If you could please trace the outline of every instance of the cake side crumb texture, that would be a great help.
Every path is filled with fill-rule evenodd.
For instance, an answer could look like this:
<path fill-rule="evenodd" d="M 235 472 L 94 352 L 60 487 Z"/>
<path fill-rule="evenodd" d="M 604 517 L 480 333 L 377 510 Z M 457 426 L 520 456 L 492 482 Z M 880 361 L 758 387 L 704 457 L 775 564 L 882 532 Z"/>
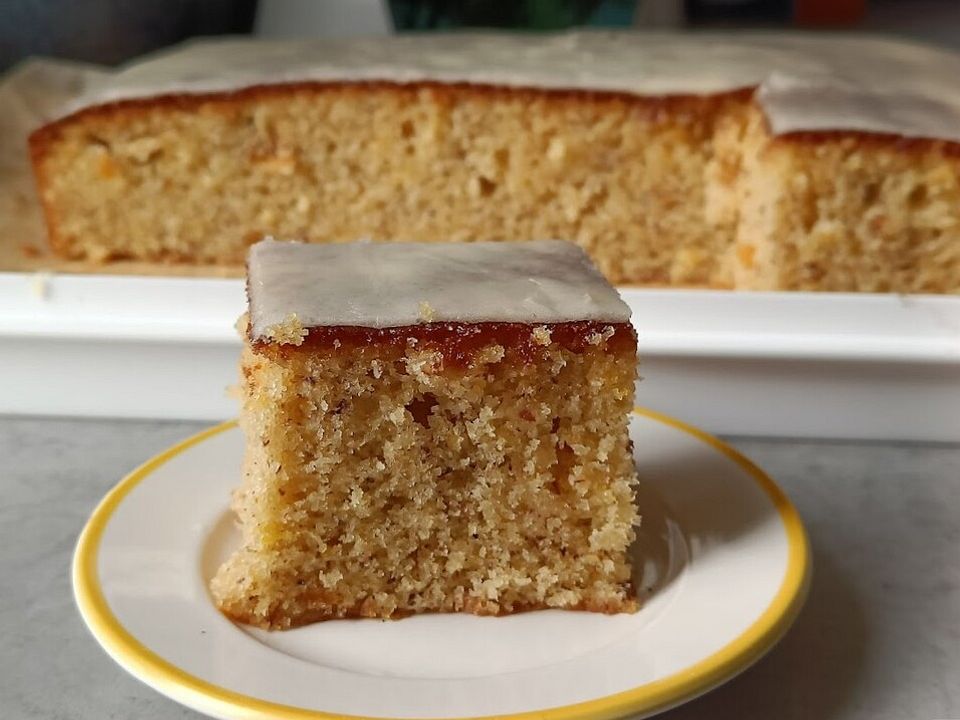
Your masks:
<path fill-rule="evenodd" d="M 580 328 L 585 342 L 577 353 L 546 339 L 543 326 L 529 339 L 540 351 L 535 360 L 491 339 L 476 349 L 469 364 L 450 366 L 436 347 L 364 344 L 319 351 L 286 346 L 244 350 L 244 404 L 240 421 L 247 440 L 243 482 L 233 500 L 243 533 L 242 547 L 219 571 L 210 585 L 219 607 L 233 619 L 266 627 L 283 628 L 335 617 L 393 617 L 431 611 L 501 614 L 548 607 L 610 612 L 634 611 L 636 605 L 627 553 L 638 517 L 633 498 L 635 475 L 627 427 L 636 374 L 635 341 L 630 325 Z"/>

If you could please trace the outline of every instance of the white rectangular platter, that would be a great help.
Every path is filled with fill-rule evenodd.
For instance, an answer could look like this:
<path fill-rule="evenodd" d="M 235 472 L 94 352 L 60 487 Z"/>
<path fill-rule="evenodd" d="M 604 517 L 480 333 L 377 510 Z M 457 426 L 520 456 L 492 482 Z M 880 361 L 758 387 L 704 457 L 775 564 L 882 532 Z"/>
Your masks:
<path fill-rule="evenodd" d="M 717 433 L 759 435 L 943 441 L 960 441 L 960 297 L 847 294 L 765 293 L 624 288 L 620 291 L 633 310 L 642 363 L 636 403 L 673 415 Z M 238 408 L 227 389 L 236 382 L 239 342 L 233 324 L 246 306 L 242 280 L 84 275 L 52 275 L 13 272 L 0 274 L 0 413 L 216 420 L 234 416 Z"/>

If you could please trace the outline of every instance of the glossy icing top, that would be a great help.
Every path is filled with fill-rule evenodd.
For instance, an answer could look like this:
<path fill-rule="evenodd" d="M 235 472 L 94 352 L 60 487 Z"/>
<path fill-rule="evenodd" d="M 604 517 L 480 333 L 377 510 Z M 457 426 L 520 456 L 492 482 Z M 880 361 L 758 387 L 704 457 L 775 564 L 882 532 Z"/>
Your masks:
<path fill-rule="evenodd" d="M 256 341 L 276 337 L 276 329 L 294 322 L 298 327 L 347 326 L 379 329 L 442 322 L 476 323 L 481 322 L 544 324 L 580 321 L 629 322 L 630 311 L 615 290 L 595 268 L 581 248 L 571 243 L 551 240 L 516 242 L 436 243 L 353 243 L 309 244 L 268 239 L 251 246 L 248 261 L 248 286 L 251 338 Z"/>
<path fill-rule="evenodd" d="M 71 103 L 67 111 L 118 100 L 170 94 L 228 91 L 256 85 L 306 81 L 362 80 L 463 82 L 506 86 L 616 91 L 645 96 L 712 94 L 747 87 L 758 87 L 757 97 L 775 135 L 794 131 L 851 130 L 960 141 L 960 54 L 906 42 L 864 36 L 769 33 L 660 33 L 580 31 L 546 35 L 481 33 L 408 35 L 345 40 L 277 41 L 238 39 L 195 41 L 135 63 L 109 75 Z"/>

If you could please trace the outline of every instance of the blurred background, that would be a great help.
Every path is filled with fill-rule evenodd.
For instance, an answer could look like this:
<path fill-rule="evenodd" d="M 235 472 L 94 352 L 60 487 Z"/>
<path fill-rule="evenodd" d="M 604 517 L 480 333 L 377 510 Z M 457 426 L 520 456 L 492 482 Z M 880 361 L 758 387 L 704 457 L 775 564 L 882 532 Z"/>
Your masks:
<path fill-rule="evenodd" d="M 580 26 L 616 28 L 747 28 L 833 30 L 885 32 L 960 48 L 960 0 L 950 0 L 3 0 L 0 4 L 0 72 L 28 56 L 43 55 L 113 65 L 197 35 L 248 34 L 274 38 L 339 37 L 411 31 L 451 30 L 461 28 L 505 28 L 529 32 L 556 30 Z"/>

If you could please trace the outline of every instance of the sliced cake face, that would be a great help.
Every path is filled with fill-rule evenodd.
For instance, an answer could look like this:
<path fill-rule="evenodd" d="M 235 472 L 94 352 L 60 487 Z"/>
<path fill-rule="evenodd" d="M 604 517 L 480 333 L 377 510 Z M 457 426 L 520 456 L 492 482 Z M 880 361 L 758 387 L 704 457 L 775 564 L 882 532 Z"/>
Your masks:
<path fill-rule="evenodd" d="M 892 142 L 874 137 L 826 133 L 770 138 L 757 117 L 743 136 L 747 153 L 738 189 L 742 204 L 731 257 L 734 283 L 737 288 L 759 290 L 845 291 L 923 293 L 960 293 L 960 155 L 956 148 L 940 142 Z"/>
<path fill-rule="evenodd" d="M 703 175 L 711 159 L 711 133 L 716 118 L 742 112 L 743 97 L 657 99 L 605 94 L 435 84 L 348 83 L 265 88 L 203 99 L 190 97 L 86 113 L 37 133 L 32 142 L 34 163 L 52 247 L 63 257 L 100 261 L 131 258 L 153 261 L 242 265 L 248 245 L 266 235 L 341 242 L 362 238 L 442 242 L 510 238 L 556 237 L 576 239 L 613 283 L 722 283 L 718 259 L 729 233 L 703 220 Z"/>
<path fill-rule="evenodd" d="M 615 612 L 635 610 L 627 553 L 637 516 L 633 501 L 634 468 L 627 430 L 636 374 L 636 342 L 628 311 L 576 247 L 565 243 L 410 246 L 407 260 L 382 245 L 331 246 L 322 262 L 314 247 L 275 243 L 256 245 L 250 259 L 250 324 L 243 358 L 244 406 L 241 419 L 247 441 L 244 480 L 233 501 L 243 529 L 243 547 L 220 569 L 211 586 L 219 607 L 232 618 L 267 627 L 287 627 L 321 619 L 349 616 L 396 617 L 418 612 L 451 611 L 498 614 L 549 607 Z M 315 283 L 326 275 L 366 280 L 346 297 L 338 281 Z M 308 289 L 286 295 L 297 277 Z M 499 293 L 500 301 L 482 295 L 484 285 Z M 391 291 L 396 301 L 390 306 L 379 304 Z"/>

